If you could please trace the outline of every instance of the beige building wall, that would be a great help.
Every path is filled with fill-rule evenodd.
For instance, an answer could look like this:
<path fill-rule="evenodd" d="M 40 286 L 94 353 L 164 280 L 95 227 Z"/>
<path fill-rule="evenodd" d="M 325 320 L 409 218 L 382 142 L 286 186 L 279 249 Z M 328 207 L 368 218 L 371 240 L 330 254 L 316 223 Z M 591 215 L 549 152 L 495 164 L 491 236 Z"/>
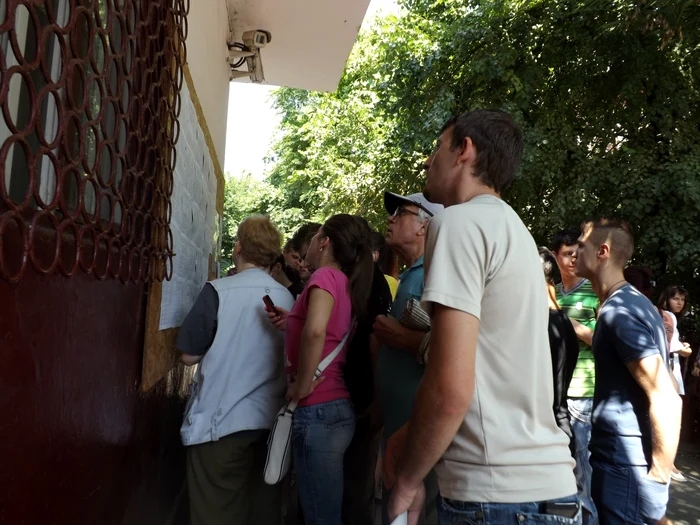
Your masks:
<path fill-rule="evenodd" d="M 224 166 L 230 69 L 227 63 L 228 14 L 225 0 L 191 0 L 190 11 L 187 18 L 189 29 L 186 43 L 187 49 L 187 62 L 192 78 L 197 97 L 201 105 L 203 115 L 214 145 L 220 167 Z"/>

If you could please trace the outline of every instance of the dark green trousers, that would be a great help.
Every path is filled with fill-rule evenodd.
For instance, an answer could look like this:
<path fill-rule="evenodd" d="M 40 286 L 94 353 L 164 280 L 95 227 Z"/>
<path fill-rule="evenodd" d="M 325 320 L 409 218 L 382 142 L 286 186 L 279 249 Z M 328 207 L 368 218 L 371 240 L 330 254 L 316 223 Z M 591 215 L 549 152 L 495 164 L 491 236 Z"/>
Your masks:
<path fill-rule="evenodd" d="M 269 430 L 240 431 L 216 441 L 187 447 L 187 475 L 191 514 L 191 525 L 282 525 L 282 517 L 281 484 L 271 486 L 264 484 L 263 473 L 266 457 L 266 445 Z"/>

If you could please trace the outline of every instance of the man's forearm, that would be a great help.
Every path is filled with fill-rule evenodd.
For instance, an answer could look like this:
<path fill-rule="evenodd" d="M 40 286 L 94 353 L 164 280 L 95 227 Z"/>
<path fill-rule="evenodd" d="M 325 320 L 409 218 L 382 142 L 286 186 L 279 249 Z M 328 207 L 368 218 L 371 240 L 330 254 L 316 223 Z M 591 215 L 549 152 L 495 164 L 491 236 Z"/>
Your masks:
<path fill-rule="evenodd" d="M 418 330 L 402 325 L 396 318 L 382 315 L 377 317 L 374 323 L 374 329 L 373 334 L 380 343 L 406 352 L 417 357 L 420 351 L 422 342 L 426 332 Z"/>
<path fill-rule="evenodd" d="M 573 326 L 578 339 L 590 346 L 592 345 L 592 342 L 594 331 L 578 321 L 574 319 L 570 319 Z"/>
<path fill-rule="evenodd" d="M 667 480 L 671 470 L 674 463 L 679 440 L 681 421 L 682 406 L 680 397 L 673 391 L 660 392 L 650 399 L 650 415 L 652 435 L 652 465 L 659 469 Z"/>
<path fill-rule="evenodd" d="M 409 424 L 407 446 L 398 463 L 397 482 L 406 482 L 412 487 L 421 482 L 440 459 L 452 441 L 464 419 L 469 403 L 452 402 L 450 395 L 442 390 L 440 385 L 433 381 L 423 381 L 420 386 L 414 402 L 413 414 Z"/>
<path fill-rule="evenodd" d="M 408 328 L 396 322 L 395 327 L 390 331 L 385 331 L 375 330 L 374 335 L 380 344 L 390 346 L 408 353 L 416 357 L 420 350 L 422 341 L 427 332 L 425 332 Z"/>
<path fill-rule="evenodd" d="M 426 332 L 411 329 L 403 327 L 403 328 L 396 346 L 400 349 L 414 356 L 417 356 L 421 347 L 421 344 L 426 334 Z"/>

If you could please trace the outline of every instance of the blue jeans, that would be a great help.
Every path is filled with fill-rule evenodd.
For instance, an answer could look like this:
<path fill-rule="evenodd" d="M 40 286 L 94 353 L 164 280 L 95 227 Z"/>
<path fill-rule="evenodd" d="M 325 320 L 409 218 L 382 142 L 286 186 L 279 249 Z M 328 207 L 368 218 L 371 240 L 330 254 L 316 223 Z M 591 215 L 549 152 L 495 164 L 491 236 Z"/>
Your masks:
<path fill-rule="evenodd" d="M 647 478 L 647 466 L 638 466 L 616 465 L 593 459 L 592 495 L 598 510 L 600 525 L 655 525 L 665 514 L 669 496 L 669 484 L 661 484 Z"/>
<path fill-rule="evenodd" d="M 583 506 L 583 525 L 598 525 L 597 511 L 591 495 L 591 484 L 592 470 L 590 464 L 590 452 L 588 448 L 591 437 L 591 419 L 593 407 L 593 398 L 569 398 L 568 405 L 576 452 L 575 461 L 576 459 L 575 473 L 578 490 L 578 494 Z"/>
<path fill-rule="evenodd" d="M 537 502 L 517 504 L 497 503 L 470 503 L 439 498 L 438 503 L 438 509 L 439 525 L 503 525 L 507 524 L 530 525 L 582 525 L 582 512 L 580 508 L 574 518 L 569 518 L 552 514 L 544 514 L 544 502 Z M 550 501 L 562 503 L 578 502 L 577 495 Z"/>
<path fill-rule="evenodd" d="M 338 400 L 321 404 L 297 408 L 294 414 L 292 435 L 293 455 L 300 501 L 306 525 L 342 525 L 343 480 L 343 466 L 344 454 L 353 437 L 355 429 L 355 413 L 350 400 Z"/>

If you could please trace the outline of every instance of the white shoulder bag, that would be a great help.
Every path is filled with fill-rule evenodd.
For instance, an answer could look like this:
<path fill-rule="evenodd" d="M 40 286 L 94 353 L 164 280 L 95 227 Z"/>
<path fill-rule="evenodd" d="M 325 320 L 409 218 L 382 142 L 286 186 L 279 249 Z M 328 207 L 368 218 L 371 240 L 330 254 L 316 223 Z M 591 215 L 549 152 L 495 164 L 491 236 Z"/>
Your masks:
<path fill-rule="evenodd" d="M 275 485 L 283 479 L 289 470 L 292 455 L 291 446 L 292 425 L 294 412 L 297 407 L 297 402 L 291 401 L 283 407 L 277 415 L 269 436 L 267 457 L 264 472 L 264 482 L 270 485 Z M 314 380 L 321 376 L 322 372 L 328 367 L 341 352 L 354 326 L 354 318 L 349 330 L 337 347 L 320 362 L 314 375 Z"/>

